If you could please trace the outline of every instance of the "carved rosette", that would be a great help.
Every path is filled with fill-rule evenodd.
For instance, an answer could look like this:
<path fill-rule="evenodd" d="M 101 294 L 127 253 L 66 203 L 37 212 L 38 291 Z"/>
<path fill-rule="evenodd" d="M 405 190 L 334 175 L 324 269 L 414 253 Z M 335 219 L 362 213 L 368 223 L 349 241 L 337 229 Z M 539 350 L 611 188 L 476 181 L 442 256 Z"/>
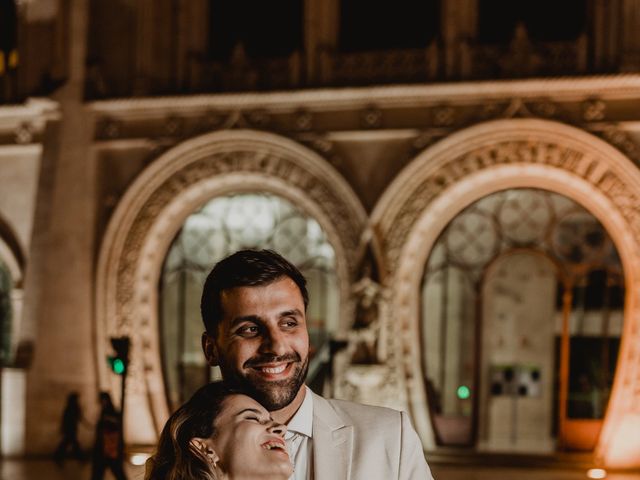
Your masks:
<path fill-rule="evenodd" d="M 394 180 L 372 214 L 372 222 L 379 230 L 392 281 L 392 310 L 397 320 L 395 327 L 396 348 L 401 356 L 410 409 L 425 446 L 434 445 L 424 386 L 420 350 L 420 313 L 419 294 L 423 270 L 432 247 L 445 226 L 465 207 L 488 194 L 507 188 L 538 188 L 550 190 L 571 198 L 592 212 L 607 229 L 621 255 L 628 295 L 625 311 L 625 323 L 618 366 L 609 408 L 597 449 L 597 455 L 609 466 L 637 466 L 640 452 L 640 437 L 632 441 L 623 434 L 632 422 L 634 428 L 640 428 L 640 298 L 640 171 L 624 154 L 600 139 L 576 128 L 546 120 L 513 119 L 487 122 L 452 135 L 425 150 Z M 619 455 L 622 443 L 628 455 Z"/>
<path fill-rule="evenodd" d="M 153 442 L 168 413 L 164 390 L 159 343 L 157 287 L 164 258 L 172 240 L 190 213 L 215 196 L 241 192 L 266 191 L 287 198 L 320 223 L 336 252 L 336 269 L 340 280 L 341 316 L 340 335 L 347 331 L 352 313 L 349 291 L 356 269 L 356 260 L 360 237 L 366 223 L 366 213 L 346 182 L 321 156 L 290 140 L 270 134 L 252 131 L 235 130 L 208 134 L 185 142 L 163 154 L 144 171 L 122 198 L 110 222 L 100 254 L 97 283 L 97 354 L 100 361 L 108 347 L 108 336 L 131 335 L 133 344 L 129 382 L 130 402 L 136 404 L 136 418 L 128 419 L 130 429 L 128 441 L 135 443 Z M 102 372 L 102 386 L 107 384 L 106 372 Z"/>

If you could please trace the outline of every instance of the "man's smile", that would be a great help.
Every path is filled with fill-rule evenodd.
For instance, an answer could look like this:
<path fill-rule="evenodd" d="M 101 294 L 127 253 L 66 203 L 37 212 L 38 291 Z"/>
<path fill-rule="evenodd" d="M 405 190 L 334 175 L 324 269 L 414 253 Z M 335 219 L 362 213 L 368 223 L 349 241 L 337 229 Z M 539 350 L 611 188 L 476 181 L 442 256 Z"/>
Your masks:
<path fill-rule="evenodd" d="M 244 367 L 258 373 L 261 377 L 267 380 L 280 380 L 289 376 L 294 365 L 300 363 L 300 356 L 293 353 L 286 354 L 277 357 L 269 356 L 255 357 L 245 362 Z"/>
<path fill-rule="evenodd" d="M 289 364 L 280 364 L 282 365 L 271 367 L 266 366 L 260 367 L 258 367 L 258 370 L 260 370 L 265 373 L 272 374 L 277 374 L 281 373 L 286 369 Z"/>

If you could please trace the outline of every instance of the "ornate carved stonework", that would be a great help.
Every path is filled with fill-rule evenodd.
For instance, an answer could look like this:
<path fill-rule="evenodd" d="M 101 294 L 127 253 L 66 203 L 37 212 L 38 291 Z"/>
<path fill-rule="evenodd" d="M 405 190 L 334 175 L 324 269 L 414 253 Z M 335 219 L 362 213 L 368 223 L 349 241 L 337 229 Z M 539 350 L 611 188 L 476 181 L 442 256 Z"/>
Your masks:
<path fill-rule="evenodd" d="M 378 107 L 374 105 L 370 105 L 365 109 L 361 113 L 361 122 L 363 128 L 380 128 L 382 125 L 382 111 Z"/>
<path fill-rule="evenodd" d="M 481 147 L 452 159 L 444 164 L 432 175 L 425 179 L 416 187 L 413 195 L 407 195 L 407 201 L 402 207 L 401 212 L 394 220 L 393 225 L 387 223 L 387 229 L 383 233 L 387 241 L 385 250 L 391 263 L 396 263 L 401 247 L 404 243 L 409 230 L 431 201 L 459 180 L 478 171 L 505 164 L 522 163 L 531 163 L 542 164 L 574 173 L 592 184 L 606 194 L 621 211 L 629 223 L 630 228 L 640 237 L 640 193 L 629 189 L 619 174 L 609 169 L 603 168 L 601 160 L 578 150 L 565 146 L 542 141 L 538 142 L 527 140 L 506 141 Z"/>
<path fill-rule="evenodd" d="M 589 122 L 594 121 L 600 121 L 604 120 L 606 111 L 606 103 L 601 100 L 596 98 L 592 98 L 584 102 L 582 106 L 583 118 L 584 120 Z"/>
<path fill-rule="evenodd" d="M 640 165 L 640 146 L 632 139 L 628 133 L 615 125 L 607 125 L 600 133 L 603 138 L 610 143 L 618 148 L 629 157 L 634 160 L 637 165 Z"/>
<path fill-rule="evenodd" d="M 640 414 L 640 280 L 640 172 L 627 157 L 607 143 L 581 130 L 554 122 L 526 119 L 512 119 L 484 123 L 454 134 L 425 150 L 395 179 L 372 214 L 372 221 L 381 234 L 385 260 L 393 279 L 392 310 L 397 321 L 394 334 L 398 339 L 398 355 L 402 358 L 409 402 L 414 420 L 426 446 L 432 444 L 433 432 L 428 415 L 420 358 L 420 302 L 416 293 L 420 288 L 422 269 L 439 234 L 459 211 L 474 201 L 498 190 L 522 187 L 544 188 L 570 197 L 592 212 L 607 229 L 621 255 L 627 290 L 634 293 L 625 310 L 625 327 L 611 403 L 597 450 L 604 462 L 612 466 L 629 466 L 628 461 L 614 456 L 624 429 Z M 640 437 L 631 447 L 640 453 Z M 630 446 L 628 437 L 625 449 Z"/>
<path fill-rule="evenodd" d="M 24 123 L 15 129 L 15 140 L 17 144 L 27 144 L 33 142 L 34 132 L 34 126 L 29 123 Z"/>
<path fill-rule="evenodd" d="M 347 322 L 351 315 L 348 288 L 354 274 L 357 251 L 366 216 L 358 200 L 344 181 L 325 160 L 309 150 L 289 140 L 269 134 L 252 131 L 235 130 L 210 134 L 179 144 L 156 160 L 139 177 L 121 200 L 110 222 L 100 254 L 97 284 L 98 341 L 104 350 L 109 336 L 127 334 L 133 338 L 130 386 L 133 402 L 146 403 L 156 431 L 135 431 L 136 420 L 131 418 L 132 434 L 140 442 L 153 441 L 168 413 L 162 380 L 158 333 L 157 286 L 162 264 L 170 242 L 189 214 L 213 196 L 244 191 L 267 191 L 287 198 L 317 220 L 325 231 L 336 252 L 336 268 L 340 280 L 342 336 L 348 328 Z M 137 442 L 130 435 L 130 442 Z"/>
<path fill-rule="evenodd" d="M 15 105 L 3 105 L 0 109 L 0 146 L 16 145 L 21 147 L 29 145 L 38 144 L 43 141 L 45 127 L 49 121 L 58 119 L 60 114 L 57 103 L 47 99 L 30 99 L 23 104 Z"/>

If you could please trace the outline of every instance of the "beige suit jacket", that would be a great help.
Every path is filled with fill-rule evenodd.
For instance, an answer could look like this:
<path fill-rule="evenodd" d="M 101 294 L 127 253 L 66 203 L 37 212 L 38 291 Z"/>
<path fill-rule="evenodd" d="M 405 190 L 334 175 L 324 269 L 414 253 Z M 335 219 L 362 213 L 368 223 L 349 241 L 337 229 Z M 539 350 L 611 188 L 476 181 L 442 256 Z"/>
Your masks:
<path fill-rule="evenodd" d="M 339 400 L 328 400 L 313 393 L 313 458 L 314 480 L 428 480 L 433 478 L 425 460 L 422 445 L 406 413 L 386 408 L 368 406 Z"/>

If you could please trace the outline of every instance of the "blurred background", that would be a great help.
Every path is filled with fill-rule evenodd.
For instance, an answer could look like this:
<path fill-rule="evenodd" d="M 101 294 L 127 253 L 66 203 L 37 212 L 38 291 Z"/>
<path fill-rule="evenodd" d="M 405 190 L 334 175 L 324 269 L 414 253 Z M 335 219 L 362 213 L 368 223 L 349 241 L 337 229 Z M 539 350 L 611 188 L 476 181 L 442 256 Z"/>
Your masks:
<path fill-rule="evenodd" d="M 0 442 L 7 478 L 38 477 L 54 464 L 22 460 L 51 456 L 61 442 L 68 395 L 76 392 L 78 440 L 83 453 L 92 447 L 101 391 L 107 391 L 123 414 L 127 459 L 135 465 L 145 461 L 168 415 L 200 385 L 220 375 L 206 365 L 200 346 L 199 304 L 202 282 L 215 262 L 241 248 L 272 248 L 296 264 L 307 277 L 311 301 L 307 314 L 312 344 L 308 385 L 324 395 L 408 410 L 436 473 L 447 479 L 482 465 L 493 478 L 513 478 L 513 471 L 492 468 L 531 467 L 535 479 L 566 468 L 582 479 L 590 468 L 640 469 L 640 36 L 640 0 L 398 0 L 394 2 L 351 0 L 0 0 Z"/>

